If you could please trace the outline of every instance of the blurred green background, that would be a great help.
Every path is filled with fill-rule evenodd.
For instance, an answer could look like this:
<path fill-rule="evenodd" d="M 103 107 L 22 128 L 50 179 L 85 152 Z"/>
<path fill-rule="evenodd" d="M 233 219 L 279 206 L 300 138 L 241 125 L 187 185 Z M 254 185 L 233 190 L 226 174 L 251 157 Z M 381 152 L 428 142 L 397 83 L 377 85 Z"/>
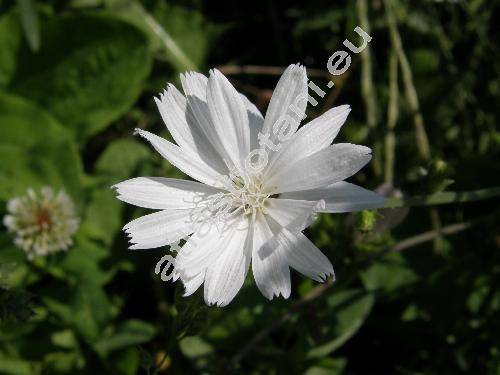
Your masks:
<path fill-rule="evenodd" d="M 500 174 L 500 78 L 500 2 L 492 0 L 420 1 L 397 0 L 212 2 L 192 1 L 72 0 L 1 0 L 0 5 L 0 215 L 4 216 L 8 199 L 25 194 L 27 187 L 64 188 L 75 202 L 81 223 L 71 250 L 29 263 L 3 226 L 0 231 L 0 374 L 185 374 L 194 373 L 309 374 L 500 374 L 500 266 L 499 199 L 494 197 Z M 348 104 L 354 109 L 337 140 L 372 146 L 375 160 L 352 179 L 358 184 L 394 196 L 425 196 L 396 209 L 320 216 L 306 234 L 333 262 L 338 282 L 322 286 L 293 272 L 291 299 L 268 301 L 256 289 L 251 274 L 234 302 L 224 309 L 205 306 L 200 291 L 190 298 L 182 298 L 182 285 L 162 282 L 152 270 L 167 249 L 131 252 L 120 227 L 146 211 L 118 202 L 109 186 L 135 176 L 184 177 L 131 132 L 138 126 L 169 137 L 152 100 L 168 81 L 178 85 L 179 72 L 217 67 L 264 112 L 282 69 L 295 61 L 306 65 L 311 79 L 328 93 L 308 114 L 311 119 L 335 105 Z M 374 38 L 364 53 L 353 56 L 351 67 L 329 91 L 326 62 L 346 38 L 358 46 L 359 38 L 353 31 L 360 24 Z M 480 191 L 458 196 L 439 194 L 443 191 Z"/>

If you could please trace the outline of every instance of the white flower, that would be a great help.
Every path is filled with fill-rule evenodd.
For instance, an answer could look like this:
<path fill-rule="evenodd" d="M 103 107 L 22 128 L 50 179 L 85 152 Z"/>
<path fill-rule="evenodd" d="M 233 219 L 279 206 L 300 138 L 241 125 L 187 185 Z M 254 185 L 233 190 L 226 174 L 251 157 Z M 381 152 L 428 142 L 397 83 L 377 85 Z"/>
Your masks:
<path fill-rule="evenodd" d="M 32 260 L 36 256 L 45 256 L 52 253 L 68 249 L 72 244 L 72 237 L 78 228 L 79 220 L 75 215 L 74 205 L 69 196 L 61 189 L 56 195 L 51 187 L 44 187 L 37 193 L 31 188 L 27 190 L 27 195 L 10 199 L 7 203 L 7 210 L 9 214 L 2 219 L 9 232 L 15 233 L 14 244 L 25 251 L 28 259 Z"/>
<path fill-rule="evenodd" d="M 190 295 L 204 283 L 205 303 L 225 306 L 232 300 L 242 286 L 250 265 L 257 285 L 264 296 L 270 299 L 280 295 L 288 299 L 291 291 L 290 267 L 317 281 L 323 281 L 334 272 L 330 261 L 301 232 L 311 224 L 315 212 L 347 212 L 383 206 L 385 200 L 376 194 L 343 180 L 353 175 L 371 160 L 370 148 L 351 144 L 331 144 L 350 112 L 350 107 L 345 105 L 334 108 L 297 130 L 300 120 L 304 117 L 307 100 L 307 80 L 305 68 L 299 65 L 292 65 L 283 74 L 273 94 L 265 118 L 246 97 L 238 93 L 226 78 L 217 70 L 211 70 L 209 78 L 194 72 L 181 75 L 184 96 L 170 83 L 156 102 L 164 122 L 177 145 L 146 131 L 137 129 L 137 133 L 148 140 L 161 155 L 182 171 L 199 182 L 157 177 L 139 177 L 116 184 L 119 199 L 131 204 L 160 211 L 139 218 L 127 224 L 124 229 L 130 237 L 133 249 L 155 248 L 175 243 L 184 238 L 186 243 L 168 263 L 174 266 L 173 279 L 180 278 L 185 286 L 185 296 Z"/>

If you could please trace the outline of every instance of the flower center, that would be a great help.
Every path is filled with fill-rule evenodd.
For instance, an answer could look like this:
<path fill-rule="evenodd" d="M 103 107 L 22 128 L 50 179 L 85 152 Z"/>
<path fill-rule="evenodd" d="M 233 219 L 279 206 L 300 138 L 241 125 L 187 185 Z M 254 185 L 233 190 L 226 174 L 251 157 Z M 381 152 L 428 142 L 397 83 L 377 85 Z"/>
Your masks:
<path fill-rule="evenodd" d="M 254 215 L 258 212 L 266 213 L 266 202 L 270 195 L 264 192 L 262 188 L 262 181 L 259 176 L 253 175 L 235 175 L 229 177 L 226 181 L 226 192 L 216 194 L 209 197 L 206 206 L 212 219 L 224 222 L 238 214 L 249 215 Z"/>
<path fill-rule="evenodd" d="M 241 211 L 245 214 L 253 214 L 258 210 L 265 212 L 265 204 L 270 195 L 262 192 L 262 182 L 258 176 L 235 176 L 232 180 L 232 185 L 228 193 L 225 194 L 229 199 L 232 205 L 233 212 Z"/>
<path fill-rule="evenodd" d="M 49 229 L 52 225 L 52 220 L 51 220 L 49 212 L 45 209 L 41 209 L 35 214 L 36 220 L 36 224 L 38 228 L 38 230 L 43 231 L 41 230 Z"/>

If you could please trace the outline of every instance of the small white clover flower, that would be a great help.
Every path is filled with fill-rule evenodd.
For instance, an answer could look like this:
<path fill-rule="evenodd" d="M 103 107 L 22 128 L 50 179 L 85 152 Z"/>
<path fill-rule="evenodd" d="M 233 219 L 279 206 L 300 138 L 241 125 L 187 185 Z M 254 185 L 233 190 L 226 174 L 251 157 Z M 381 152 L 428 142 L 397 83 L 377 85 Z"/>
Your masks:
<path fill-rule="evenodd" d="M 30 188 L 25 196 L 10 199 L 7 203 L 8 214 L 2 219 L 9 232 L 15 233 L 14 244 L 25 251 L 28 259 L 32 260 L 35 256 L 45 256 L 52 253 L 67 249 L 73 244 L 72 237 L 79 227 L 79 220 L 75 215 L 75 210 L 73 202 L 69 196 L 61 189 L 56 195 L 52 187 L 43 187 L 38 193 Z"/>
<path fill-rule="evenodd" d="M 288 299 L 291 292 L 290 267 L 317 281 L 323 281 L 334 272 L 330 260 L 301 232 L 310 225 L 316 212 L 348 212 L 384 206 L 385 200 L 377 194 L 343 181 L 357 172 L 371 160 L 371 150 L 367 147 L 345 143 L 331 145 L 351 110 L 347 105 L 336 107 L 298 129 L 308 103 L 308 87 L 305 67 L 296 64 L 287 68 L 277 85 L 264 118 L 259 111 L 246 97 L 238 93 L 219 70 L 211 70 L 209 78 L 194 71 L 181 75 L 184 96 L 171 83 L 156 101 L 161 116 L 177 145 L 146 131 L 137 129 L 137 133 L 148 140 L 161 155 L 182 171 L 199 182 L 157 177 L 138 177 L 115 185 L 120 200 L 131 204 L 160 211 L 138 218 L 123 228 L 130 237 L 131 249 L 149 249 L 175 244 L 176 257 L 166 256 L 160 262 L 168 258 L 168 267 L 173 266 L 172 275 L 163 279 L 181 279 L 185 287 L 185 296 L 192 294 L 203 284 L 206 304 L 224 306 L 232 300 L 242 286 L 251 265 L 257 287 L 268 300 L 280 295 Z M 186 238 L 186 244 L 180 249 L 177 242 Z"/>

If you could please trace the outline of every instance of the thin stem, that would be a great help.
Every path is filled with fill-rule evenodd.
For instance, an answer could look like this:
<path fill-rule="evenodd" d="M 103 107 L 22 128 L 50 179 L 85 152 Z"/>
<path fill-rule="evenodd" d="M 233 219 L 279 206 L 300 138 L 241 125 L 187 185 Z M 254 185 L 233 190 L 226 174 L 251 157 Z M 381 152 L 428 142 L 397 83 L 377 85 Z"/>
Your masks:
<path fill-rule="evenodd" d="M 384 0 L 384 2 L 392 45 L 396 52 L 401 67 L 402 79 L 404 86 L 406 99 L 413 115 L 417 147 L 420 158 L 424 161 L 429 161 L 431 157 L 429 142 L 424 123 L 423 117 L 420 111 L 419 101 L 413 78 L 411 67 L 404 51 L 393 10 L 394 0 Z M 432 207 L 429 213 L 433 229 L 438 230 L 441 228 L 441 222 L 438 211 Z M 434 246 L 435 252 L 439 250 L 441 241 L 439 237 L 434 242 Z"/>
<path fill-rule="evenodd" d="M 369 44 L 360 54 L 361 64 L 361 89 L 366 111 L 366 121 L 368 126 L 373 129 L 377 124 L 377 110 L 376 95 L 373 80 L 372 61 Z M 366 33 L 370 34 L 370 26 L 369 22 L 367 4 L 366 0 L 357 0 L 357 13 L 360 25 L 360 26 Z"/>
<path fill-rule="evenodd" d="M 417 146 L 420 158 L 425 161 L 430 160 L 430 150 L 428 138 L 425 128 L 423 118 L 420 111 L 418 97 L 413 80 L 413 76 L 409 62 L 403 48 L 401 38 L 393 11 L 393 4 L 392 0 L 384 0 L 387 19 L 392 45 L 397 54 L 401 69 L 403 82 L 405 90 L 405 94 L 408 104 L 413 115 L 416 137 Z"/>
<path fill-rule="evenodd" d="M 500 195 L 500 186 L 472 191 L 454 192 L 443 192 L 430 195 L 399 198 L 389 198 L 385 206 L 387 208 L 423 206 L 430 206 L 454 203 L 469 202 L 493 198 Z"/>
<path fill-rule="evenodd" d="M 421 244 L 430 241 L 434 240 L 442 235 L 448 235 L 460 232 L 469 228 L 472 226 L 472 222 L 464 222 L 450 225 L 443 227 L 438 231 L 434 230 L 428 231 L 412 237 L 403 240 L 399 242 L 389 249 L 388 252 L 398 252 Z"/>
<path fill-rule="evenodd" d="M 188 70 L 197 70 L 197 66 L 180 48 L 175 41 L 170 35 L 142 5 L 138 3 L 134 2 L 133 4 L 137 9 L 142 16 L 146 24 L 151 30 L 161 41 L 166 51 L 171 54 L 173 58 L 177 61 L 182 68 Z"/>
<path fill-rule="evenodd" d="M 395 150 L 395 142 L 396 142 L 394 129 L 395 129 L 399 114 L 398 97 L 399 94 L 398 89 L 398 59 L 395 50 L 391 47 L 389 62 L 389 91 L 387 117 L 387 132 L 385 138 L 385 169 L 384 167 L 385 175 L 385 182 L 393 184 L 394 176 Z"/>

